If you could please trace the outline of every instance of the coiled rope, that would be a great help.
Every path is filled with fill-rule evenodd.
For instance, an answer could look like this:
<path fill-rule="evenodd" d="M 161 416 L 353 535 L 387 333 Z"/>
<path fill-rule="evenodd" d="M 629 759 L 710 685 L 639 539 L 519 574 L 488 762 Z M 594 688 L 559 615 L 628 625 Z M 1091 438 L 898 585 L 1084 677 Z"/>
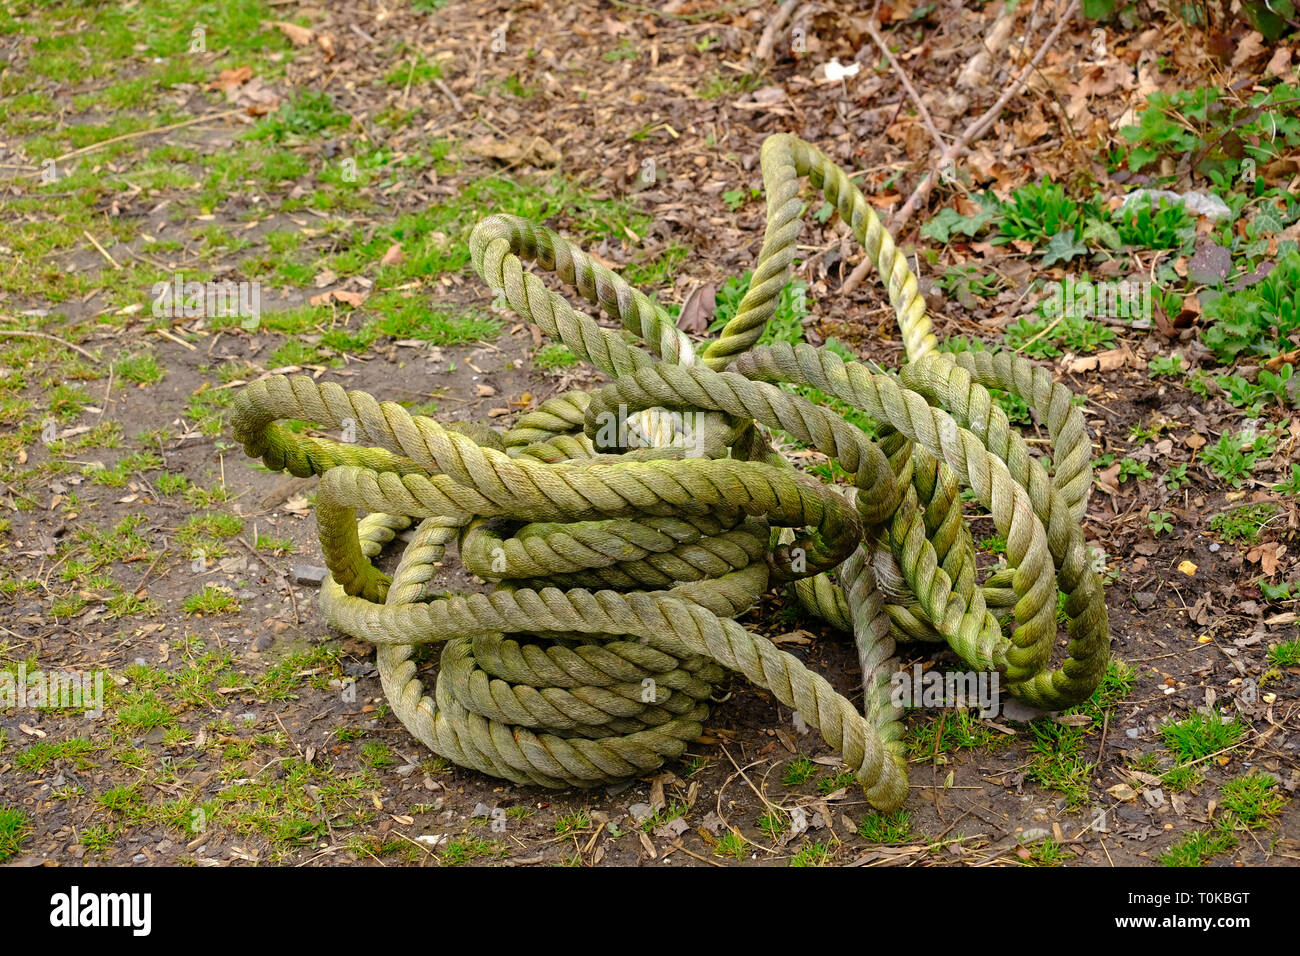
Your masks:
<path fill-rule="evenodd" d="M 233 407 L 233 432 L 249 455 L 298 476 L 320 475 L 316 517 L 326 565 L 321 604 L 333 627 L 376 644 L 381 683 L 396 715 L 425 745 L 457 764 L 523 784 L 584 787 L 653 771 L 699 738 L 723 669 L 740 672 L 794 710 L 843 756 L 877 809 L 897 808 L 908 794 L 901 713 L 890 694 L 896 640 L 943 641 L 972 668 L 998 670 L 1015 696 L 1044 709 L 1062 709 L 1087 699 L 1104 672 L 1110 647 L 1106 608 L 1080 525 L 1091 480 L 1089 439 L 1070 391 L 1015 354 L 939 354 L 915 276 L 857 187 L 824 153 L 788 134 L 767 138 L 760 155 L 769 219 L 749 290 L 719 336 L 699 353 L 662 307 L 552 231 L 513 216 L 488 216 L 469 237 L 474 268 L 515 312 L 613 379 L 594 393 L 572 391 L 546 401 L 503 434 L 482 425 L 446 425 L 334 384 L 276 375 L 245 387 Z M 900 324 L 908 361 L 896 378 L 807 345 L 757 346 L 789 275 L 801 224 L 800 178 L 805 176 L 839 212 L 878 269 Z M 735 621 L 771 587 L 789 581 L 806 608 L 854 636 L 864 677 L 861 710 L 791 655 Z M 963 485 L 987 509 L 1006 544 L 1007 566 L 979 583 L 974 543 L 962 514 Z M 780 429 L 838 462 L 853 479 L 848 486 L 828 485 L 795 470 L 772 449 L 762 429 Z M 987 389 L 1010 391 L 1035 410 L 1050 436 L 1051 464 L 1033 456 Z M 490 594 L 451 594 L 435 584 L 453 541 L 464 569 L 494 584 Z M 808 385 L 858 409 L 877 423 L 877 439 L 788 388 Z M 623 328 L 604 328 L 524 267 L 525 260 L 554 273 Z M 287 418 L 311 422 L 324 430 L 354 427 L 358 444 L 299 436 L 276 423 Z M 417 675 L 416 649 L 431 642 L 444 645 L 432 699 Z M 413 529 L 391 580 L 370 563 L 387 543 Z M 1069 627 L 1065 660 L 1054 668 L 1059 590 Z"/>

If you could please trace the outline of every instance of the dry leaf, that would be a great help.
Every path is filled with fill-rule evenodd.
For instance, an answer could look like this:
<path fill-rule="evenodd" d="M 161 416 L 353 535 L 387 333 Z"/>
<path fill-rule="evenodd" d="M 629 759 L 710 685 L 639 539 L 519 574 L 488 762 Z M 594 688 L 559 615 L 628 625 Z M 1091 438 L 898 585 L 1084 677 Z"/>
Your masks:
<path fill-rule="evenodd" d="M 404 254 L 400 244 L 392 244 L 386 251 L 381 260 L 381 265 L 387 266 L 401 264 L 404 260 Z"/>
<path fill-rule="evenodd" d="M 687 297 L 681 308 L 677 324 L 678 328 L 687 333 L 701 335 L 705 334 L 712 320 L 716 306 L 716 286 L 711 283 L 705 283 L 692 291 Z"/>
<path fill-rule="evenodd" d="M 315 38 L 312 30 L 295 24 L 282 21 L 270 21 L 263 25 L 278 28 L 291 42 L 295 46 L 303 46 L 308 44 Z"/>
<path fill-rule="evenodd" d="M 1137 795 L 1137 791 L 1132 787 L 1127 784 L 1122 783 L 1114 785 L 1106 791 L 1109 795 L 1122 802 L 1130 801 L 1135 799 Z"/>
<path fill-rule="evenodd" d="M 324 57 L 327 62 L 333 59 L 335 55 L 334 39 L 331 33 L 324 33 L 316 37 L 317 44 L 324 54 Z"/>
<path fill-rule="evenodd" d="M 242 66 L 235 69 L 222 70 L 219 74 L 217 79 L 206 85 L 206 89 L 223 92 L 240 86 L 253 78 L 253 70 L 247 66 Z"/>
<path fill-rule="evenodd" d="M 1178 570 L 1189 577 L 1194 576 L 1198 569 L 1197 565 L 1189 560 L 1183 560 L 1178 566 Z"/>
<path fill-rule="evenodd" d="M 330 290 L 309 298 L 309 305 L 318 306 L 329 304 L 331 300 L 341 302 L 357 308 L 362 305 L 365 297 L 363 294 L 341 290 Z"/>
<path fill-rule="evenodd" d="M 502 161 L 512 166 L 524 164 L 542 167 L 550 167 L 558 165 L 562 158 L 562 154 L 544 138 L 539 136 L 512 136 L 502 141 L 492 137 L 481 137 L 470 141 L 466 148 L 475 155 Z"/>
<path fill-rule="evenodd" d="M 491 397 L 496 395 L 497 393 L 495 388 L 485 383 L 481 383 L 477 385 L 477 393 L 478 397 Z"/>
<path fill-rule="evenodd" d="M 1251 31 L 1239 40 L 1230 64 L 1235 68 L 1240 66 L 1256 56 L 1264 52 L 1264 38 L 1258 31 Z"/>

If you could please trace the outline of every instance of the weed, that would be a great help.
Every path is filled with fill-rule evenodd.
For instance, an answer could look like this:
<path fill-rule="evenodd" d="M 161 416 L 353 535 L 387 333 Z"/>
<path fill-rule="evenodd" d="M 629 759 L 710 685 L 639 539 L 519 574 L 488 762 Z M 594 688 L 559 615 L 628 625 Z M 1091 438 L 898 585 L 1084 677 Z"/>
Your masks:
<path fill-rule="evenodd" d="M 1232 834 L 1219 829 L 1194 831 L 1170 847 L 1158 859 L 1161 864 L 1168 867 L 1201 867 L 1211 858 L 1236 846 L 1238 841 Z"/>
<path fill-rule="evenodd" d="M 805 783 L 817 773 L 817 765 L 805 756 L 800 755 L 788 763 L 781 781 L 787 786 L 799 786 Z"/>
<path fill-rule="evenodd" d="M 858 834 L 872 843 L 885 844 L 902 844 L 912 839 L 912 829 L 909 812 L 901 809 L 888 813 L 873 812 L 868 814 L 859 821 Z"/>
<path fill-rule="evenodd" d="M 1256 540 L 1266 524 L 1279 513 L 1279 506 L 1269 503 L 1257 503 L 1237 507 L 1216 515 L 1210 520 L 1210 528 L 1226 543 L 1250 543 Z"/>
<path fill-rule="evenodd" d="M 14 807 L 0 807 L 0 863 L 4 863 L 17 854 L 33 829 L 30 816 L 23 809 Z"/>
<path fill-rule="evenodd" d="M 1160 733 L 1165 745 L 1179 763 L 1189 763 L 1226 750 L 1237 744 L 1246 729 L 1236 717 L 1226 722 L 1216 715 L 1208 716 L 1197 711 L 1179 721 L 1170 721 L 1160 727 Z"/>

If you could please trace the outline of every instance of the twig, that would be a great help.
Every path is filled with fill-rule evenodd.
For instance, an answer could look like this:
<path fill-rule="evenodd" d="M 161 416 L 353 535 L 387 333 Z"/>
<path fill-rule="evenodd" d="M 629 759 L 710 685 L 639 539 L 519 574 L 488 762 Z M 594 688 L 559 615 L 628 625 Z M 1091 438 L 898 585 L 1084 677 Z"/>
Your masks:
<path fill-rule="evenodd" d="M 946 152 L 948 148 L 935 127 L 932 117 L 906 73 L 893 55 L 879 32 L 874 21 L 867 24 L 867 31 L 879 49 L 883 53 L 911 99 L 920 112 L 924 124 L 941 152 Z"/>
<path fill-rule="evenodd" d="M 930 194 L 937 179 L 937 171 L 967 152 L 971 144 L 986 132 L 1000 114 L 1007 102 L 1017 94 L 1078 9 L 1080 0 L 1071 0 L 1054 27 L 1029 63 L 990 108 L 972 123 L 955 143 L 945 149 L 934 167 L 929 170 L 902 207 L 889 222 L 889 230 L 896 236 Z M 871 257 L 862 260 L 846 280 L 840 291 L 845 294 L 853 292 L 873 263 Z"/>
<path fill-rule="evenodd" d="M 18 330 L 0 330 L 0 337 L 24 337 L 39 338 L 53 341 L 77 352 L 93 362 L 101 362 L 102 360 L 97 358 L 82 348 L 56 336 L 41 332 Z"/>
<path fill-rule="evenodd" d="M 416 63 L 414 56 L 410 61 L 410 65 L 406 82 L 399 104 L 399 108 L 404 108 L 408 98 L 413 78 L 413 74 Z"/>
<path fill-rule="evenodd" d="M 111 256 L 97 240 L 90 234 L 88 230 L 83 229 L 83 234 L 92 244 L 96 249 L 116 270 L 121 271 L 123 267 L 115 260 Z"/>
<path fill-rule="evenodd" d="M 782 29 L 791 16 L 799 0 L 784 0 L 780 7 L 773 13 L 764 29 L 759 42 L 752 56 L 752 62 L 756 65 L 766 62 L 771 56 L 777 33 Z"/>
<path fill-rule="evenodd" d="M 444 81 L 440 78 L 435 78 L 434 83 L 437 87 L 450 101 L 452 106 L 456 113 L 463 115 L 463 110 L 460 102 L 454 93 Z"/>
<path fill-rule="evenodd" d="M 142 136 L 149 135 L 186 127 L 208 121 L 246 112 L 245 108 L 238 108 L 204 116 L 181 122 L 120 135 L 70 152 L 54 158 L 55 164 L 72 157 L 84 154 L 114 143 Z"/>

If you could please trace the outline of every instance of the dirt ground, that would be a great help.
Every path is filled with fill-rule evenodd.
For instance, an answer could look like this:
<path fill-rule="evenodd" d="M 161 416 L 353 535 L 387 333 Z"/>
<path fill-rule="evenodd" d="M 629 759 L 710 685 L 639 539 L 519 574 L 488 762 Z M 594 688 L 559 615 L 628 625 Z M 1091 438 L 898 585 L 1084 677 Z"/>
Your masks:
<path fill-rule="evenodd" d="M 1148 359 L 1178 346 L 1195 356 L 1196 326 L 1115 329 L 1101 363 L 1069 353 L 1045 360 L 1084 403 L 1100 464 L 1084 524 L 1088 542 L 1103 551 L 1115 663 L 1098 699 L 1065 715 L 919 710 L 908 713 L 911 793 L 902 812 L 875 814 L 832 750 L 765 692 L 734 676 L 687 756 L 653 777 L 588 791 L 523 788 L 448 764 L 416 742 L 385 705 L 371 646 L 330 629 L 318 608 L 314 482 L 267 471 L 232 441 L 225 416 L 240 385 L 271 373 L 304 372 L 449 421 L 486 421 L 500 429 L 553 394 L 600 381 L 584 366 L 536 361 L 546 344 L 515 316 L 497 310 L 463 248 L 475 220 L 500 209 L 546 221 L 668 304 L 752 267 L 763 233 L 759 146 L 770 133 L 792 131 L 841 162 L 884 216 L 898 210 L 934 159 L 929 133 L 867 31 L 872 3 L 810 4 L 785 26 L 767 63 L 750 60 L 774 5 L 751 3 L 450 3 L 259 6 L 243 20 L 208 23 L 205 50 L 191 53 L 189 17 L 157 51 L 148 1 L 127 8 L 121 25 L 94 6 L 5 4 L 0 65 L 12 101 L 0 149 L 5 235 L 0 307 L 1 330 L 0 668 L 107 674 L 103 715 L 53 708 L 0 710 L 0 811 L 12 812 L 11 864 L 110 865 L 1153 865 L 1194 832 L 1232 835 L 1200 862 L 1225 866 L 1294 865 L 1300 858 L 1300 665 L 1270 650 L 1297 639 L 1295 603 L 1267 600 L 1257 583 L 1294 578 L 1296 497 L 1271 490 L 1291 472 L 1300 428 L 1282 407 L 1255 416 L 1279 435 L 1273 455 L 1238 488 L 1217 479 L 1197 452 L 1244 418 L 1227 400 L 1148 373 Z M 1267 53 L 1229 69 L 1173 18 L 1112 30 L 1110 59 L 1090 66 L 1091 23 L 1073 19 L 968 163 L 1000 195 L 1046 174 L 1119 188 L 1102 161 L 1122 114 L 1141 102 L 1138 59 L 1167 58 L 1164 77 L 1227 84 L 1262 70 Z M 1000 5 L 894 3 L 881 22 L 942 136 L 954 137 L 989 106 L 1052 29 L 1056 4 L 1034 4 L 975 90 L 951 81 L 975 57 Z M 938 336 L 1000 341 L 1038 264 L 1015 245 L 944 244 L 918 230 L 956 195 L 943 184 L 897 238 L 917 254 Z M 867 362 L 897 369 L 903 352 L 884 293 L 872 276 L 847 295 L 839 290 L 861 255 L 837 217 L 817 221 L 812 192 L 796 275 L 808 285 L 807 341 L 840 340 Z M 742 618 L 855 700 L 862 699 L 853 644 L 776 590 Z M 260 326 L 153 314 L 151 287 L 174 276 L 262 281 Z M 1233 781 L 1263 772 L 1275 782 L 1254 826 L 1215 830 Z M 1200 715 L 1231 718 L 1237 735 L 1195 757 L 1162 730 Z M 1210 522 L 1227 508 L 1261 501 L 1278 509 L 1253 540 L 1227 540 Z M 962 301 L 932 281 L 955 262 L 998 278 L 996 295 Z M 1118 474 L 1106 454 L 1161 473 L 1186 462 L 1182 486 Z M 901 663 L 964 669 L 955 656 L 905 644 Z M 815 70 L 830 59 L 863 62 L 859 75 L 826 82 Z M 101 50 L 88 34 L 140 31 Z M 1154 270 L 1158 254 L 1135 252 L 1125 265 Z M 47 157 L 71 186 L 39 179 Z M 986 517 L 974 522 L 977 542 L 996 533 Z M 290 20 L 310 38 L 262 22 Z M 304 98 L 326 91 L 333 111 Z"/>

